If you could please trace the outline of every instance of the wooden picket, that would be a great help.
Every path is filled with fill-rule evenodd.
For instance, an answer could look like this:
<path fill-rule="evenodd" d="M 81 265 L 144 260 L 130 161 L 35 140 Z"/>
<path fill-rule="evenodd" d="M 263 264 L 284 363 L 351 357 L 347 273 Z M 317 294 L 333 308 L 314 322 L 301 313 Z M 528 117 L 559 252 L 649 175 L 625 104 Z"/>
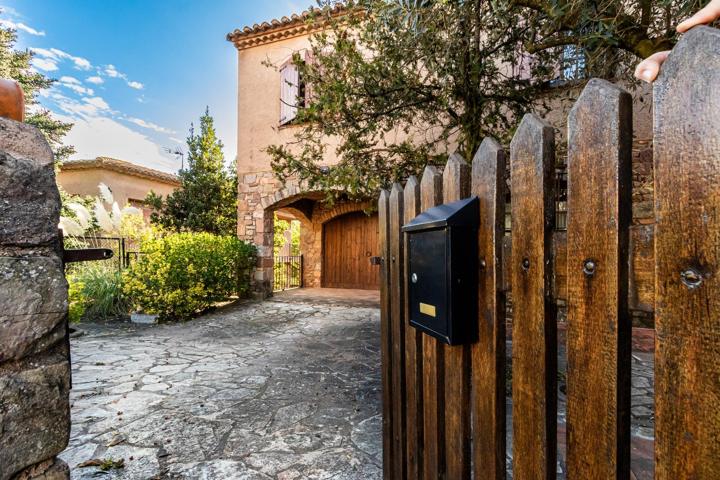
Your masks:
<path fill-rule="evenodd" d="M 512 244 L 511 287 L 513 298 L 512 392 L 513 404 L 513 453 L 513 473 L 517 479 L 554 479 L 556 474 L 556 367 L 557 359 L 556 320 L 551 294 L 552 265 L 551 258 L 554 222 L 555 148 L 553 128 L 543 120 L 529 113 L 523 119 L 511 143 L 510 158 L 512 205 Z"/>
<path fill-rule="evenodd" d="M 404 282 L 405 289 L 404 294 L 405 355 L 407 412 L 406 413 L 407 437 L 406 441 L 407 455 L 407 478 L 422 478 L 423 438 L 423 424 L 422 420 L 423 404 L 422 334 L 409 324 L 409 309 L 407 291 L 407 282 Z M 407 180 L 404 191 L 404 223 L 408 223 L 421 212 L 420 195 L 420 186 L 415 176 L 411 176 Z M 407 255 L 404 266 L 407 272 Z M 405 243 L 405 251 L 407 251 L 407 243 Z"/>
<path fill-rule="evenodd" d="M 572 479 L 630 479 L 631 323 L 629 313 L 632 303 L 654 306 L 656 326 L 656 389 L 655 473 L 657 479 L 720 478 L 720 257 L 720 94 L 720 30 L 697 27 L 680 40 L 655 86 L 655 227 L 631 228 L 632 98 L 625 90 L 602 80 L 590 80 L 568 117 L 568 233 L 554 232 L 555 144 L 553 128 L 532 113 L 523 117 L 507 153 L 495 140 L 485 139 L 470 164 L 457 154 L 451 155 L 441 175 L 436 167 L 427 166 L 420 183 L 413 177 L 382 192 L 378 201 L 381 251 L 381 342 L 383 401 L 383 470 L 385 479 L 506 479 L 506 346 L 505 299 L 509 289 L 512 295 L 512 387 L 513 477 L 519 480 L 557 478 L 557 301 L 563 298 L 567 307 L 567 427 L 566 477 Z M 406 244 L 400 227 L 433 206 L 472 196 L 479 198 L 478 257 L 478 305 L 476 342 L 449 347 L 409 326 Z M 512 231 L 509 239 L 504 233 L 505 171 L 509 159 L 512 200 Z M 655 239 L 654 257 L 647 252 Z"/>
<path fill-rule="evenodd" d="M 660 480 L 687 478 L 720 478 L 720 280 L 718 276 L 720 256 L 720 151 L 720 31 L 704 27 L 695 29 L 684 37 L 666 63 L 655 87 L 654 124 L 656 232 L 656 349 L 655 353 L 656 387 L 656 478 Z"/>
<path fill-rule="evenodd" d="M 485 138 L 472 162 L 472 183 L 471 194 L 478 196 L 480 203 L 480 215 L 478 237 L 479 268 L 478 299 L 478 342 L 471 346 L 471 372 L 472 426 L 474 434 L 473 453 L 474 478 L 485 478 L 491 480 L 505 480 L 506 442 L 505 357 L 506 353 L 505 294 L 502 284 L 502 243 L 505 229 L 506 153 L 495 140 Z"/>
<path fill-rule="evenodd" d="M 567 362 L 568 395 L 567 416 L 568 476 L 573 478 L 628 479 L 630 470 L 630 412 L 631 322 L 628 309 L 628 260 L 629 230 L 632 213 L 631 187 L 632 183 L 632 99 L 627 92 L 607 82 L 592 79 L 570 113 L 568 145 L 568 203 L 574 206 L 568 214 L 567 247 Z"/>
<path fill-rule="evenodd" d="M 447 478 L 469 478 L 471 461 L 470 457 L 471 449 L 470 440 L 470 350 L 468 345 L 451 346 L 443 345 L 445 373 L 445 385 L 444 392 L 445 398 L 446 454 Z M 443 175 L 443 199 L 445 203 L 456 201 L 468 197 L 470 193 L 470 167 L 460 155 L 452 154 L 447 162 Z"/>
<path fill-rule="evenodd" d="M 423 478 L 427 480 L 433 480 L 444 477 L 445 471 L 445 432 L 444 383 L 444 361 L 442 345 L 433 338 L 423 334 L 423 435 L 424 439 Z M 425 169 L 421 182 L 421 210 L 426 210 L 442 202 L 442 177 L 434 166 L 429 166 Z"/>
<path fill-rule="evenodd" d="M 392 401 L 392 368 L 393 362 L 391 356 L 392 342 L 390 316 L 390 298 L 389 291 L 390 287 L 389 266 L 388 258 L 390 257 L 389 244 L 389 193 L 384 189 L 380 194 L 378 202 L 379 242 L 379 250 L 381 258 L 380 271 L 381 326 L 380 338 L 382 402 L 383 420 L 382 419 L 383 473 L 385 479 L 393 478 L 392 471 L 393 458 L 392 429 L 393 408 Z"/>
<path fill-rule="evenodd" d="M 404 316 L 402 312 L 404 287 L 403 275 L 404 269 L 404 242 L 402 241 L 401 226 L 404 219 L 403 208 L 403 190 L 401 184 L 395 183 L 391 189 L 389 200 L 389 239 L 390 313 L 391 335 L 392 341 L 391 356 L 393 365 L 391 374 L 392 378 L 392 404 L 394 413 L 392 418 L 393 444 L 393 466 L 394 478 L 405 478 L 406 465 L 405 420 L 404 412 L 406 407 L 405 382 L 405 367 Z"/>

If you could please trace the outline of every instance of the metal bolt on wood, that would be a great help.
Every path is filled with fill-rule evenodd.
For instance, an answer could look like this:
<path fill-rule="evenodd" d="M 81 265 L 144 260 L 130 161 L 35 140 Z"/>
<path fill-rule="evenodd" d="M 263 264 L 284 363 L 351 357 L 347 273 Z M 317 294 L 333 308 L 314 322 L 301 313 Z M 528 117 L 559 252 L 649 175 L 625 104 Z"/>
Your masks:
<path fill-rule="evenodd" d="M 583 271 L 586 276 L 593 276 L 596 270 L 596 265 L 595 261 L 591 260 L 586 260 L 584 263 L 583 267 Z"/>
<path fill-rule="evenodd" d="M 702 284 L 703 279 L 701 274 L 696 270 L 692 268 L 689 268 L 680 273 L 682 283 L 690 289 L 694 289 L 698 287 Z"/>

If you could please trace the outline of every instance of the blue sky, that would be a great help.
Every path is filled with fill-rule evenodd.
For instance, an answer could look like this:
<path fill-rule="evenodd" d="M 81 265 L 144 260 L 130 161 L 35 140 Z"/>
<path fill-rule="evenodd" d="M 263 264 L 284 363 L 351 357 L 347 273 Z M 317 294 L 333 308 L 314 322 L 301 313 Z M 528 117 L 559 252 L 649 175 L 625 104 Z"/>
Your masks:
<path fill-rule="evenodd" d="M 313 0 L 270 1 L 234 0 L 0 0 L 0 24 L 17 28 L 19 38 L 17 47 L 32 49 L 36 54 L 32 67 L 60 81 L 49 91 L 43 92 L 39 102 L 58 117 L 76 123 L 66 142 L 75 146 L 77 153 L 74 158 L 92 158 L 102 155 L 114 157 L 166 171 L 177 171 L 181 160 L 163 149 L 186 149 L 185 141 L 191 121 L 195 123 L 208 105 L 215 119 L 218 133 L 224 143 L 226 161 L 234 159 L 236 152 L 236 79 L 237 57 L 233 45 L 225 40 L 225 35 L 233 29 L 303 11 Z"/>

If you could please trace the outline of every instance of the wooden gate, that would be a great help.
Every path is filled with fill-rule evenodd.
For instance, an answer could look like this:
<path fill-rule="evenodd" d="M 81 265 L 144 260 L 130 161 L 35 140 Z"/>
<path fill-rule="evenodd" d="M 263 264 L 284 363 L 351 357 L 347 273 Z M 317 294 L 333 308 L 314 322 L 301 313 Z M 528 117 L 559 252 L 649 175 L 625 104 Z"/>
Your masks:
<path fill-rule="evenodd" d="M 602 80 L 591 80 L 570 113 L 568 123 L 568 212 L 566 249 L 560 250 L 554 235 L 555 142 L 553 128 L 532 113 L 523 118 L 507 154 L 495 140 L 485 139 L 469 166 L 460 156 L 452 154 L 442 174 L 429 166 L 420 181 L 412 177 L 380 194 L 381 315 L 384 475 L 386 479 L 506 479 L 506 426 L 505 297 L 512 290 L 512 403 L 513 475 L 515 479 L 556 479 L 557 437 L 557 301 L 562 294 L 567 306 L 567 477 L 573 479 L 630 479 L 631 325 L 628 309 L 631 276 L 631 190 L 632 98 L 626 91 Z M 688 33 L 674 50 L 654 88 L 655 253 L 654 258 L 655 361 L 655 472 L 658 479 L 720 478 L 720 173 L 720 31 L 702 26 Z M 430 206 L 476 195 L 480 199 L 478 317 L 479 341 L 469 345 L 448 347 L 408 326 L 405 242 L 400 226 Z M 512 196 L 511 250 L 503 250 L 505 177 L 508 161 Z M 556 285 L 560 277 L 566 278 L 565 294 Z"/>
<path fill-rule="evenodd" d="M 377 255 L 378 235 L 378 215 L 367 216 L 364 212 L 353 212 L 332 219 L 323 225 L 323 243 L 322 286 L 328 288 L 348 288 L 374 290 L 379 289 L 379 276 L 377 267 L 371 265 L 370 257 Z"/>

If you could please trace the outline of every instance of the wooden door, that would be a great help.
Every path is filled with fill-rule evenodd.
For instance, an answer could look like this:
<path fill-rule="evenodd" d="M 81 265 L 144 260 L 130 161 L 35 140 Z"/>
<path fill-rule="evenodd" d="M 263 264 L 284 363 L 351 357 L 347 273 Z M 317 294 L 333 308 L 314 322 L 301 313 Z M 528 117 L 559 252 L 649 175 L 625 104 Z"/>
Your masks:
<path fill-rule="evenodd" d="M 379 268 L 370 264 L 370 257 L 378 255 L 378 215 L 369 216 L 362 212 L 353 212 L 335 218 L 323 225 L 323 267 L 322 286 L 326 288 L 349 288 L 375 290 L 379 288 Z"/>

